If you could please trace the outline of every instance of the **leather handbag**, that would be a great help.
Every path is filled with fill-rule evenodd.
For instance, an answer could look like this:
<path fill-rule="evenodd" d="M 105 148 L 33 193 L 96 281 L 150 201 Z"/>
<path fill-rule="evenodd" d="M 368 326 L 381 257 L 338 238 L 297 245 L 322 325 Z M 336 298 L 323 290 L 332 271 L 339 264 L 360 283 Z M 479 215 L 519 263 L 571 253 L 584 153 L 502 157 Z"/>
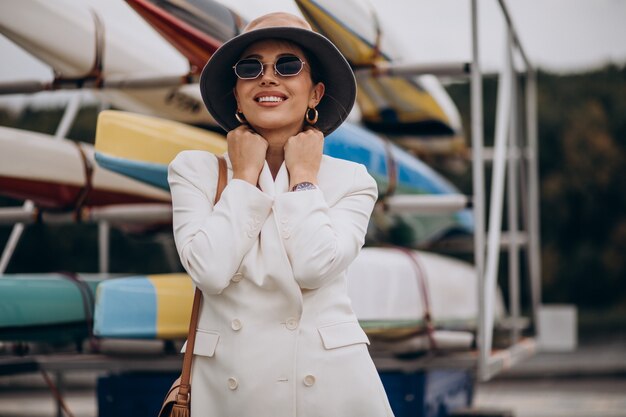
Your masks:
<path fill-rule="evenodd" d="M 191 393 L 191 385 L 190 381 L 192 360 L 193 356 L 199 312 L 202 296 L 201 292 L 197 287 L 195 290 L 191 316 L 188 333 L 187 344 L 184 356 L 181 376 L 173 383 L 164 400 L 160 411 L 158 417 L 190 417 Z M 217 203 L 227 182 L 227 167 L 225 159 L 219 155 L 218 158 L 219 171 L 217 188 L 215 196 L 214 203 Z"/>

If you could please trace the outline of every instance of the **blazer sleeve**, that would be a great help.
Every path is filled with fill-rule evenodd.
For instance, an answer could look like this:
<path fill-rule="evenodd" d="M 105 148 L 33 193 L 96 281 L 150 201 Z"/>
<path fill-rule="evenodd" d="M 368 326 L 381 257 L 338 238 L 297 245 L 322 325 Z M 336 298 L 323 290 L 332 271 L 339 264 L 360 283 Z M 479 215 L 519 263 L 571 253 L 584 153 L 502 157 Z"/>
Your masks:
<path fill-rule="evenodd" d="M 269 215 L 273 202 L 272 198 L 247 182 L 236 179 L 229 181 L 223 192 L 219 201 L 214 205 L 214 197 L 217 186 L 218 170 L 217 158 L 209 158 L 199 162 L 196 154 L 183 152 L 176 157 L 168 167 L 168 179 L 172 196 L 173 214 L 173 229 L 176 246 L 183 266 L 197 286 L 208 294 L 219 294 L 230 284 L 230 280 L 239 267 L 244 256 L 258 238 L 261 227 Z M 207 183 L 206 192 L 202 185 Z"/>
<path fill-rule="evenodd" d="M 321 189 L 295 192 L 287 192 L 275 198 L 274 210 L 285 249 L 290 260 L 295 279 L 301 288 L 310 289 L 319 288 L 328 280 L 339 275 L 356 257 L 364 242 L 370 216 L 378 194 L 376 184 L 363 165 L 355 165 L 353 182 L 345 195 L 329 208 Z"/>

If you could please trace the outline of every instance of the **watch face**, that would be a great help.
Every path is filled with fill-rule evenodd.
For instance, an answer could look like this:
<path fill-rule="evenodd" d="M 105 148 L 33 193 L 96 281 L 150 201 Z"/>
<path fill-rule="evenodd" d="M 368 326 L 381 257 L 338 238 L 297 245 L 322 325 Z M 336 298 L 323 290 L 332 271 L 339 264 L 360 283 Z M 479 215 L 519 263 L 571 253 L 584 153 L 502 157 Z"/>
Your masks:
<path fill-rule="evenodd" d="M 312 190 L 317 189 L 317 186 L 315 184 L 308 182 L 301 182 L 303 183 L 296 184 L 292 189 L 292 191 L 299 191 Z"/>

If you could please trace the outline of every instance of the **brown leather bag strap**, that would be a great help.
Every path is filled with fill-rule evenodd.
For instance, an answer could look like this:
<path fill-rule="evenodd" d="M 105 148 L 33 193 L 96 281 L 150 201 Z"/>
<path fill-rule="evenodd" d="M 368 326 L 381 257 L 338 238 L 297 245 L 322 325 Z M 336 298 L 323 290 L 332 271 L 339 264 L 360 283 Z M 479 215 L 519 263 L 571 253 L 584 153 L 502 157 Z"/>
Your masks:
<path fill-rule="evenodd" d="M 200 290 L 196 288 L 194 295 L 191 318 L 190 321 L 186 349 L 184 355 L 179 393 L 176 400 L 177 404 L 184 405 L 188 403 L 190 395 L 190 384 L 191 368 L 197 328 L 200 304 L 201 304 L 202 294 Z M 223 190 L 227 183 L 227 165 L 225 159 L 221 156 L 217 156 L 219 168 L 217 187 L 214 201 L 214 205 L 220 198 Z"/>

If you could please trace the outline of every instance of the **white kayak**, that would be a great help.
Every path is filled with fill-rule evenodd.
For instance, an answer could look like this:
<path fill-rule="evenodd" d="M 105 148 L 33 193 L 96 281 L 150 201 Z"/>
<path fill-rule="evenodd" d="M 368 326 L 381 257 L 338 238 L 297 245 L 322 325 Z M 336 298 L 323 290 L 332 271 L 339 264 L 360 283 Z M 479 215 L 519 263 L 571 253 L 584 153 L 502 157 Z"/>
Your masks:
<path fill-rule="evenodd" d="M 100 5 L 83 1 L 61 0 L 50 1 L 42 0 L 3 0 L 0 4 L 0 33 L 53 69 L 57 80 L 85 79 L 89 80 L 102 79 L 106 86 L 108 82 L 117 83 L 118 88 L 95 89 L 96 94 L 117 108 L 194 124 L 214 124 L 213 120 L 204 108 L 197 85 L 182 86 L 182 77 L 189 73 L 188 61 L 152 29 L 125 3 Z M 143 80 L 153 80 L 153 87 L 130 88 Z M 22 82 L 12 88 L 6 81 L 1 87 L 19 89 Z M 115 9 L 117 15 L 105 12 L 109 9 Z M 32 80 L 34 84 L 53 81 Z M 127 82 L 127 87 L 122 86 L 121 82 Z"/>
<path fill-rule="evenodd" d="M 77 204 L 90 206 L 97 205 L 142 203 L 147 202 L 170 202 L 170 193 L 104 169 L 95 164 L 93 145 L 62 139 L 56 139 L 49 135 L 5 127 L 0 127 L 0 194 L 18 199 L 32 199 L 39 207 L 60 209 L 75 208 Z M 85 169 L 91 167 L 91 174 Z"/>
<path fill-rule="evenodd" d="M 126 5 L 115 7 L 125 14 L 118 23 L 99 12 L 97 7 L 90 7 L 89 2 L 66 0 L 3 0 L 0 9 L 0 31 L 11 40 L 52 67 L 56 72 L 64 77 L 82 77 L 91 71 L 97 59 L 101 59 L 102 69 L 105 76 L 125 74 L 164 75 L 184 74 L 188 69 L 188 65 L 181 55 L 164 41 L 137 16 L 133 19 L 134 12 Z"/>
<path fill-rule="evenodd" d="M 469 348 L 473 342 L 478 318 L 477 275 L 475 269 L 471 264 L 448 257 L 421 251 L 410 251 L 394 248 L 364 248 L 348 270 L 348 294 L 352 301 L 352 306 L 362 326 L 379 347 L 396 351 L 421 351 L 431 346 L 426 330 L 431 324 L 434 331 L 433 337 L 439 349 Z M 498 290 L 494 312 L 496 323 L 505 316 L 505 310 L 502 296 Z M 428 310 L 431 322 L 425 317 Z"/>

